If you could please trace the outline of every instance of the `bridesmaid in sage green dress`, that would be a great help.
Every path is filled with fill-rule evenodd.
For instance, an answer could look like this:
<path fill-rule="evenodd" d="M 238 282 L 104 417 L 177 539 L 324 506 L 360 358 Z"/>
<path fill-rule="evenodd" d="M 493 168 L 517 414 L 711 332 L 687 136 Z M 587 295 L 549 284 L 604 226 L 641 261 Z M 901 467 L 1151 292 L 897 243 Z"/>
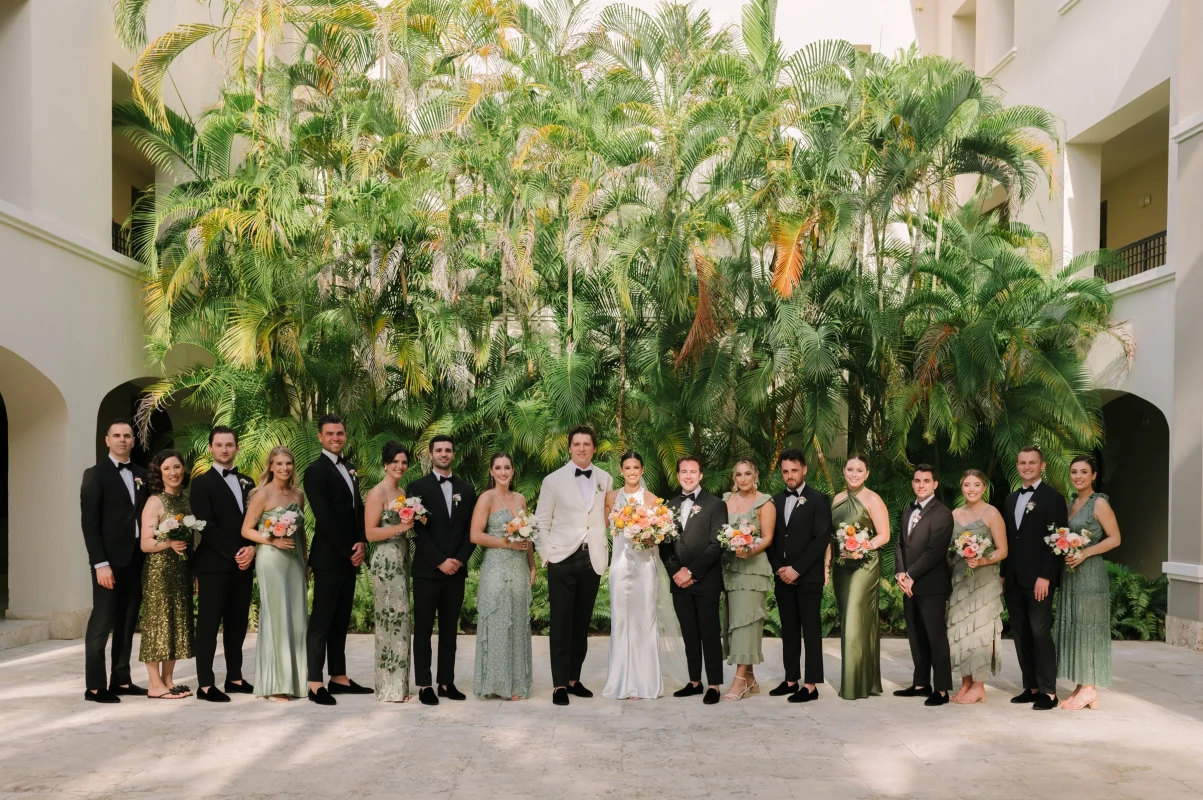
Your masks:
<path fill-rule="evenodd" d="M 1106 563 L 1100 556 L 1120 545 L 1121 539 L 1117 521 L 1107 497 L 1093 491 L 1097 470 L 1093 457 L 1078 457 L 1071 463 L 1070 478 L 1078 493 L 1069 511 L 1069 528 L 1075 531 L 1089 529 L 1092 543 L 1075 556 L 1066 556 L 1057 601 L 1057 615 L 1054 632 L 1058 662 L 1058 677 L 1078 684 L 1070 697 L 1060 703 L 1060 707 L 1067 710 L 1098 709 L 1099 703 L 1096 686 L 1109 686 L 1111 682 L 1111 642 L 1109 584 Z"/>
<path fill-rule="evenodd" d="M 997 509 L 985 502 L 986 474 L 971 468 L 962 475 L 960 487 L 965 504 L 953 511 L 952 591 L 949 600 L 946 620 L 953 673 L 961 675 L 962 687 L 950 700 L 958 704 L 985 703 L 985 678 L 998 674 L 1001 668 L 1002 588 L 998 565 L 1008 554 L 1005 522 Z M 987 558 L 967 558 L 955 548 L 956 538 L 967 530 L 993 541 L 995 549 Z"/>
<path fill-rule="evenodd" d="M 242 532 L 243 537 L 256 543 L 255 567 L 260 599 L 256 648 L 256 675 L 253 694 L 276 701 L 285 701 L 307 695 L 306 644 L 307 618 L 307 543 L 304 525 L 304 495 L 295 485 L 295 462 L 289 449 L 280 445 L 269 453 L 267 467 L 256 488 L 249 497 Z M 287 514 L 295 518 L 296 532 L 291 534 L 271 532 L 268 518 L 278 521 Z"/>
<path fill-rule="evenodd" d="M 375 644 L 375 698 L 382 702 L 408 702 L 411 697 L 409 690 L 411 642 L 411 613 L 409 597 L 409 537 L 414 526 L 414 519 L 401 520 L 399 514 L 387 510 L 388 505 L 406 496 L 399 484 L 411 461 L 411 452 L 396 441 L 388 441 L 381 452 L 385 475 L 383 480 L 370 491 L 365 499 L 365 531 L 367 540 L 374 544 L 370 565 L 374 596 Z"/>
<path fill-rule="evenodd" d="M 758 469 L 750 459 L 740 459 L 734 464 L 733 476 L 736 491 L 724 496 L 730 524 L 752 524 L 762 541 L 753 547 L 737 552 L 723 551 L 722 566 L 725 595 L 723 634 L 728 664 L 736 665 L 736 674 L 723 700 L 736 701 L 759 689 L 754 674 L 754 665 L 763 662 L 762 643 L 768 593 L 773 587 L 773 572 L 765 551 L 772 543 L 777 513 L 770 495 L 758 492 Z"/>
<path fill-rule="evenodd" d="M 499 452 L 491 458 L 489 487 L 479 496 L 472 518 L 470 535 L 472 543 L 485 549 L 477 594 L 478 613 L 475 660 L 474 693 L 478 698 L 498 697 L 516 700 L 529 698 L 532 682 L 532 648 L 530 624 L 531 591 L 536 575 L 533 544 L 528 541 L 510 540 L 505 527 L 511 519 L 528 514 L 525 497 L 511 490 L 514 472 L 511 456 Z"/>
<path fill-rule="evenodd" d="M 852 525 L 868 531 L 870 552 L 859 558 L 840 558 L 838 545 L 832 544 L 833 555 L 831 577 L 838 609 L 841 638 L 841 678 L 839 696 L 844 699 L 853 700 L 881 694 L 879 611 L 879 590 L 881 579 L 880 549 L 890 542 L 888 512 L 880 495 L 864 486 L 870 471 L 866 456 L 854 454 L 847 459 L 843 473 L 847 489 L 834 497 L 832 509 L 833 536 L 841 526 Z"/>
<path fill-rule="evenodd" d="M 181 456 L 175 450 L 165 450 L 155 456 L 148 468 L 149 489 L 152 493 L 144 508 L 141 520 L 140 547 L 146 555 L 142 577 L 142 595 L 143 601 L 139 660 L 146 664 L 150 683 L 146 697 L 154 699 L 178 699 L 192 695 L 188 686 L 174 684 L 173 675 L 176 660 L 192 658 L 193 635 L 193 580 L 187 555 L 193 544 L 181 541 L 158 541 L 156 535 L 160 521 L 167 516 L 191 516 L 188 498 L 184 495 L 185 471 Z"/>

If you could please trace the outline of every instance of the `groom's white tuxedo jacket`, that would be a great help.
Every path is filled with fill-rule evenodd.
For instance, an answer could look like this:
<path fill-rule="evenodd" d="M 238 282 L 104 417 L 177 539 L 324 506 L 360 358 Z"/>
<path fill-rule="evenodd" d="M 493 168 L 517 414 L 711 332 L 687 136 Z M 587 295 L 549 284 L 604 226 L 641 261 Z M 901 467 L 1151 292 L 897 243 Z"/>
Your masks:
<path fill-rule="evenodd" d="M 591 480 L 593 488 L 587 500 L 583 498 L 575 476 L 576 466 L 571 462 L 544 478 L 536 510 L 539 532 L 536 548 L 545 563 L 557 563 L 568 557 L 583 543 L 588 543 L 591 566 L 599 576 L 605 573 L 607 553 L 606 543 L 607 513 L 605 507 L 605 495 L 613 486 L 613 477 L 593 464 Z"/>

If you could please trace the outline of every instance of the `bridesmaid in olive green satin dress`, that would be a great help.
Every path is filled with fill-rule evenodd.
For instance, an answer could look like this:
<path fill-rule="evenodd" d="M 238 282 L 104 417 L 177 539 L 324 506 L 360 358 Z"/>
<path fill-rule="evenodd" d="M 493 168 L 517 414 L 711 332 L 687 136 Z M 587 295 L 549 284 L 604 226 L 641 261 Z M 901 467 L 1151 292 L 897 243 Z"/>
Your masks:
<path fill-rule="evenodd" d="M 249 496 L 242 532 L 243 537 L 256 543 L 255 565 L 260 597 L 256 651 L 255 695 L 267 697 L 274 701 L 285 701 L 307 695 L 306 643 L 307 625 L 307 559 L 303 512 L 305 504 L 304 494 L 295 486 L 295 466 L 292 454 L 286 447 L 278 446 L 269 453 L 267 468 L 257 487 Z M 297 530 L 295 536 L 273 536 L 260 530 L 262 519 L 269 513 L 291 511 L 298 515 Z"/>
<path fill-rule="evenodd" d="M 881 572 L 880 549 L 890 542 L 888 511 L 881 497 L 864 485 L 870 471 L 864 455 L 852 454 L 847 461 L 843 472 L 847 489 L 834 497 L 832 509 L 832 525 L 837 529 L 842 525 L 853 524 L 869 531 L 872 536 L 869 543 L 871 551 L 861 559 L 840 559 L 838 546 L 832 545 L 833 558 L 831 576 L 838 609 L 841 638 L 841 677 L 839 697 L 852 700 L 882 694 L 880 671 L 880 644 L 878 600 Z"/>

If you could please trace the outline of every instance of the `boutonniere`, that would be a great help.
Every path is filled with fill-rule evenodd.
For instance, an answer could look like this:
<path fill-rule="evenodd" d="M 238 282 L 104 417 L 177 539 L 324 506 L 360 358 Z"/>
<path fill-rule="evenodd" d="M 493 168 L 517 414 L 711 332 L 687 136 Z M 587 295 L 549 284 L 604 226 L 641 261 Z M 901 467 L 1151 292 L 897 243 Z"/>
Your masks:
<path fill-rule="evenodd" d="M 453 505 L 456 506 L 461 502 L 462 497 L 460 493 L 456 493 L 452 495 Z"/>
<path fill-rule="evenodd" d="M 800 506 L 805 505 L 807 502 L 807 498 L 804 496 L 800 496 L 797 501 L 797 505 Z"/>
<path fill-rule="evenodd" d="M 244 487 L 251 486 L 251 481 L 247 478 L 239 475 L 239 484 Z"/>
<path fill-rule="evenodd" d="M 134 477 L 134 481 L 136 489 L 141 490 L 143 486 L 143 479 L 139 477 Z"/>
<path fill-rule="evenodd" d="M 357 470 L 353 467 L 348 467 L 348 474 L 353 480 L 357 479 Z"/>
<path fill-rule="evenodd" d="M 595 484 L 595 494 L 597 493 L 601 493 L 603 490 L 602 486 L 599 484 Z"/>
<path fill-rule="evenodd" d="M 1035 502 L 1029 501 L 1025 507 L 1025 511 L 1029 513 L 1033 511 L 1035 507 Z"/>

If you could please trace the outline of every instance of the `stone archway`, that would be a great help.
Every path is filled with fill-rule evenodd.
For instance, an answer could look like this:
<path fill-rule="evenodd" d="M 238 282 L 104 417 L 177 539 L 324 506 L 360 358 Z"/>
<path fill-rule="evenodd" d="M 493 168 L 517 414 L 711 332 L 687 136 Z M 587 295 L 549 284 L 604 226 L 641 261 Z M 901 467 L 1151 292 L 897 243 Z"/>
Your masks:
<path fill-rule="evenodd" d="M 104 437 L 110 422 L 115 419 L 134 420 L 138 406 L 145 393 L 143 389 L 151 383 L 151 378 L 128 381 L 117 386 L 108 392 L 98 406 L 96 422 L 96 460 L 102 459 L 107 451 L 104 442 Z M 145 468 L 155 453 L 162 449 L 173 446 L 174 432 L 174 413 L 161 408 L 152 414 L 150 422 L 150 435 L 145 442 L 139 437 L 130 459 Z"/>
<path fill-rule="evenodd" d="M 1123 538 L 1121 547 L 1108 554 L 1109 559 L 1125 565 L 1150 577 L 1162 575 L 1162 563 L 1168 560 L 1169 520 L 1169 427 L 1165 416 L 1157 406 L 1134 394 L 1105 392 L 1103 412 L 1106 428 L 1106 443 L 1101 453 L 1101 479 L 1099 489 L 1110 497 Z"/>

